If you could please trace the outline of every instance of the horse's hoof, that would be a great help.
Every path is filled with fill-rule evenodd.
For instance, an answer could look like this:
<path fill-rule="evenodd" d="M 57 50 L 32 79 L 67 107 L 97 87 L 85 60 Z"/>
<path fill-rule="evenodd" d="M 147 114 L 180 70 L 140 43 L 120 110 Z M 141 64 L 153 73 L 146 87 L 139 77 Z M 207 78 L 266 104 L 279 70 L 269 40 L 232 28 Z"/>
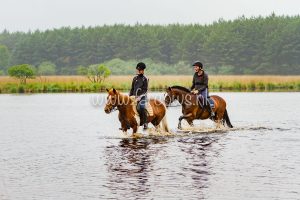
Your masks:
<path fill-rule="evenodd" d="M 142 134 L 138 133 L 133 133 L 132 136 L 132 138 L 141 138 L 142 136 Z"/>
<path fill-rule="evenodd" d="M 163 135 L 166 136 L 172 136 L 173 134 L 169 132 L 164 132 Z"/>

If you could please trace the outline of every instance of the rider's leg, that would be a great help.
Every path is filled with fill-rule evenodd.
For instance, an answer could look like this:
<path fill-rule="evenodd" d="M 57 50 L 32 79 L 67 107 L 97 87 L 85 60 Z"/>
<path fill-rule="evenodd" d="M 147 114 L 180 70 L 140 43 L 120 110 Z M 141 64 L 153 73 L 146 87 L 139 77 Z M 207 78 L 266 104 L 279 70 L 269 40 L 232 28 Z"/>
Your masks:
<path fill-rule="evenodd" d="M 208 108 L 208 111 L 211 117 L 214 117 L 215 115 L 214 111 L 212 109 L 208 100 L 208 89 L 204 89 L 206 90 L 201 91 L 201 95 L 202 95 L 204 99 L 202 100 L 204 100 L 203 105 L 204 103 L 204 106 Z"/>
<path fill-rule="evenodd" d="M 141 119 L 142 124 L 143 122 L 144 128 L 145 129 L 149 128 L 148 127 L 147 118 L 146 103 L 146 97 L 142 97 L 142 98 L 139 104 L 140 105 Z"/>
<path fill-rule="evenodd" d="M 200 92 L 197 96 L 197 102 L 196 102 L 198 106 L 201 108 L 203 108 L 203 98 L 201 93 Z M 198 104 L 199 104 L 200 105 L 198 105 Z"/>

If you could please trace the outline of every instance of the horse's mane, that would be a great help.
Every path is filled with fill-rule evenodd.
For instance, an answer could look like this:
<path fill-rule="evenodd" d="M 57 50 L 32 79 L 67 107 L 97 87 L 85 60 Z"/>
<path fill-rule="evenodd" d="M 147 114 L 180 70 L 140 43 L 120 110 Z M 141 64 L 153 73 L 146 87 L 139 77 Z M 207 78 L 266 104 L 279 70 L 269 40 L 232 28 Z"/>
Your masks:
<path fill-rule="evenodd" d="M 132 101 L 132 100 L 128 94 L 125 94 L 119 93 L 119 95 L 122 99 L 123 100 L 128 102 L 129 103 L 133 102 Z"/>
<path fill-rule="evenodd" d="M 189 89 L 182 86 L 173 86 L 170 88 L 174 89 L 178 89 L 188 93 L 192 92 L 189 90 Z"/>

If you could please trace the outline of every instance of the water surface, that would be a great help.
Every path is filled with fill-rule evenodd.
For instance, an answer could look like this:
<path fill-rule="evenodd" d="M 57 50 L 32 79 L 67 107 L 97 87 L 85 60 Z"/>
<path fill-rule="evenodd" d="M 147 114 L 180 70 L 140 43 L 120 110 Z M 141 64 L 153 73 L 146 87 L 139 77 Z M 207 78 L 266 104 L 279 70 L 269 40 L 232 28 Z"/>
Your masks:
<path fill-rule="evenodd" d="M 133 140 L 120 138 L 121 134 L 118 130 L 117 112 L 108 115 L 103 112 L 103 106 L 92 106 L 93 101 L 105 96 L 97 94 L 46 94 L 24 95 L 0 95 L 0 199 L 24 200 L 33 199 L 220 199 L 300 199 L 300 93 L 215 93 L 225 98 L 228 103 L 228 112 L 235 130 L 222 133 L 198 134 L 189 134 L 184 136 Z M 174 132 L 181 110 L 180 106 L 168 109 L 168 119 L 169 125 Z M 195 122 L 198 126 L 213 127 L 213 123 L 207 120 Z M 162 94 L 156 93 L 151 96 L 162 96 Z"/>

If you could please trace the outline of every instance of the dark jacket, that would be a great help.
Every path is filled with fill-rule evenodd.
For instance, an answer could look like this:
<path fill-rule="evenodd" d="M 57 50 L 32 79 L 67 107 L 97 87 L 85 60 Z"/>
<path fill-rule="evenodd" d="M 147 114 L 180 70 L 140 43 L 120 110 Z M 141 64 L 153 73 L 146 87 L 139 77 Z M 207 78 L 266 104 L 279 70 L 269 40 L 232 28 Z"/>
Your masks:
<path fill-rule="evenodd" d="M 147 93 L 148 89 L 148 79 L 142 74 L 138 75 L 133 78 L 131 89 L 129 95 L 131 96 L 135 95 L 133 96 L 140 96 Z"/>
<path fill-rule="evenodd" d="M 201 91 L 207 88 L 208 88 L 208 75 L 204 72 L 200 77 L 197 72 L 196 74 L 195 72 L 193 79 L 191 90 L 195 89 L 199 91 Z"/>

